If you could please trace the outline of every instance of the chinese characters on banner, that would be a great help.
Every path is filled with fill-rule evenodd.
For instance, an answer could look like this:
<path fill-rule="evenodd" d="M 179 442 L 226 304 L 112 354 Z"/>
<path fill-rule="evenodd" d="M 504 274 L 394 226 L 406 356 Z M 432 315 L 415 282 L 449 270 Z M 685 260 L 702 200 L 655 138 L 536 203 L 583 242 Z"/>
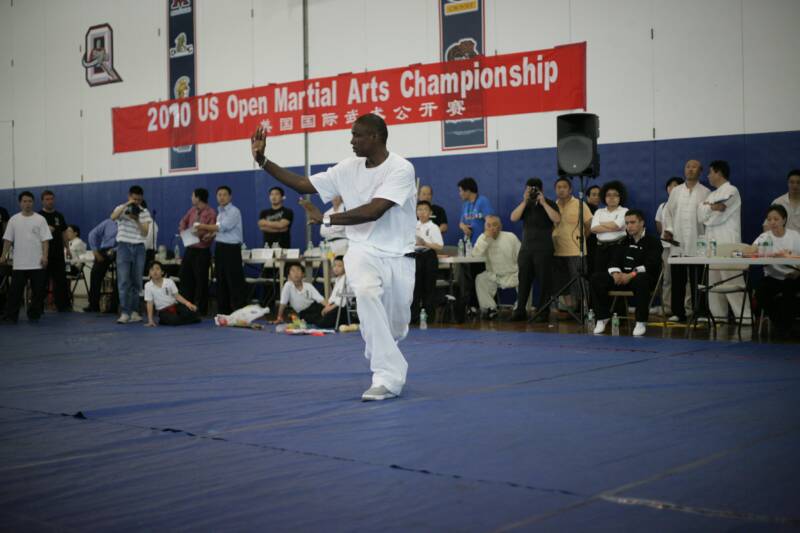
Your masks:
<path fill-rule="evenodd" d="M 297 81 L 112 109 L 114 152 L 124 152 L 216 142 L 248 138 L 259 124 L 265 127 L 271 136 L 343 129 L 349 129 L 359 115 L 375 112 L 392 125 L 564 110 L 586 109 L 586 43 L 577 43 L 544 50 L 489 56 L 477 56 L 466 59 Z"/>

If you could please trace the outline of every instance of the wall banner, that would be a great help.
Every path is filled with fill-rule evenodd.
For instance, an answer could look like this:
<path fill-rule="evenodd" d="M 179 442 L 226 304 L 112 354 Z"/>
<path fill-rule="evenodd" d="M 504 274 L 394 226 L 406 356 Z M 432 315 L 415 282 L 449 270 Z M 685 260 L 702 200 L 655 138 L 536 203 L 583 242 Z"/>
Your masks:
<path fill-rule="evenodd" d="M 181 100 L 193 97 L 196 93 L 195 21 L 193 0 L 167 0 L 168 10 L 168 25 L 167 46 L 169 77 L 168 98 Z M 197 170 L 197 148 L 195 144 L 178 145 L 170 143 L 169 171 Z"/>
<path fill-rule="evenodd" d="M 441 61 L 467 61 L 485 53 L 484 46 L 484 21 L 483 0 L 440 0 L 441 49 Z M 487 146 L 485 115 L 478 118 L 442 121 L 442 150 Z M 467 105 L 474 107 L 483 107 L 484 90 L 471 91 Z"/>
<path fill-rule="evenodd" d="M 271 136 L 343 129 L 349 129 L 358 116 L 367 113 L 375 113 L 383 117 L 389 126 L 412 123 L 476 119 L 492 116 L 586 109 L 586 43 L 576 43 L 548 49 L 491 56 L 477 56 L 464 60 L 434 63 L 303 80 L 191 97 L 194 83 L 180 97 L 173 100 L 112 109 L 114 152 L 124 152 L 216 142 L 249 138 L 257 126 L 263 125 Z"/>

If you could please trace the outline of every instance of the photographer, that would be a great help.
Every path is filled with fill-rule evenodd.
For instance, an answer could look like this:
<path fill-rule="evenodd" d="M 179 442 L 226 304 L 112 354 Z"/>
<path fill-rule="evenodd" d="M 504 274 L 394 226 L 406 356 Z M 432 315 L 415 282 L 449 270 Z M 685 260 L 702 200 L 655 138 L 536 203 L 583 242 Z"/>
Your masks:
<path fill-rule="evenodd" d="M 527 320 L 526 306 L 534 279 L 538 277 L 541 287 L 540 303 L 544 303 L 549 300 L 551 292 L 554 248 L 552 234 L 554 226 L 560 222 L 560 212 L 556 203 L 546 198 L 542 191 L 542 181 L 538 178 L 532 178 L 527 181 L 522 201 L 512 212 L 510 216 L 512 222 L 523 220 L 523 238 L 518 258 L 519 280 L 517 306 L 511 320 Z M 548 313 L 543 313 L 537 319 L 541 321 L 548 321 Z"/>
<path fill-rule="evenodd" d="M 143 190 L 140 186 L 134 185 L 129 190 L 128 201 L 116 207 L 111 214 L 110 218 L 117 222 L 117 275 L 120 303 L 120 316 L 117 321 L 121 324 L 132 322 L 140 322 L 142 318 L 138 312 L 139 306 L 139 297 L 141 289 L 145 258 L 145 242 L 152 219 L 148 210 L 142 206 L 143 196 Z"/>

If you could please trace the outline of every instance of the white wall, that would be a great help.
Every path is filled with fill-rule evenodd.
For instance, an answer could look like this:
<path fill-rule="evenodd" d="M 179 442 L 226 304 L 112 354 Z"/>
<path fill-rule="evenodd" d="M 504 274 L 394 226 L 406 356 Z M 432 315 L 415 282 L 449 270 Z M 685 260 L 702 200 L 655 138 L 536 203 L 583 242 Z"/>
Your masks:
<path fill-rule="evenodd" d="M 796 58 L 800 4 L 797 0 L 486 0 L 486 52 L 499 54 L 544 48 L 585 39 L 588 43 L 588 110 L 601 116 L 601 143 L 650 140 L 655 127 L 657 139 L 795 130 L 800 122 L 800 62 Z M 112 155 L 111 108 L 167 98 L 166 6 L 163 0 L 142 0 L 135 2 L 23 0 L 0 0 L 0 121 L 14 120 L 14 155 L 17 186 L 100 181 L 163 175 L 167 168 L 167 149 Z M 196 0 L 197 88 L 201 94 L 302 79 L 302 1 L 298 0 Z M 310 77 L 439 61 L 439 4 L 431 0 L 310 0 Z M 488 118 L 489 146 L 472 152 L 546 147 L 555 145 L 554 113 Z M 91 88 L 85 82 L 81 59 L 87 27 L 107 22 L 114 28 L 115 62 L 124 82 Z M 441 155 L 441 130 L 438 122 L 393 127 L 390 148 L 408 156 Z M 198 172 L 219 172 L 252 168 L 247 140 L 200 145 Z M 312 164 L 330 162 L 349 155 L 347 131 L 310 135 Z M 284 165 L 303 164 L 303 135 L 270 139 L 269 152 Z M 0 188 L 9 187 L 10 134 L 5 129 L 0 137 Z"/>

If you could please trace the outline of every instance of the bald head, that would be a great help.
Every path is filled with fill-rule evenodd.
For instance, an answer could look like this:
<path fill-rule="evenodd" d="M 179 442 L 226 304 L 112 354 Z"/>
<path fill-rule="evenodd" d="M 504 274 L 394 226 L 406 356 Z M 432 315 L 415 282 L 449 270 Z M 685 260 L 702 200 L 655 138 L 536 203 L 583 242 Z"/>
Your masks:
<path fill-rule="evenodd" d="M 487 236 L 496 239 L 501 231 L 502 227 L 501 219 L 495 215 L 489 215 L 485 217 L 485 222 L 484 231 Z"/>
<path fill-rule="evenodd" d="M 699 160 L 691 159 L 686 162 L 684 170 L 684 175 L 687 182 L 696 183 L 699 179 L 703 169 L 701 162 Z"/>

